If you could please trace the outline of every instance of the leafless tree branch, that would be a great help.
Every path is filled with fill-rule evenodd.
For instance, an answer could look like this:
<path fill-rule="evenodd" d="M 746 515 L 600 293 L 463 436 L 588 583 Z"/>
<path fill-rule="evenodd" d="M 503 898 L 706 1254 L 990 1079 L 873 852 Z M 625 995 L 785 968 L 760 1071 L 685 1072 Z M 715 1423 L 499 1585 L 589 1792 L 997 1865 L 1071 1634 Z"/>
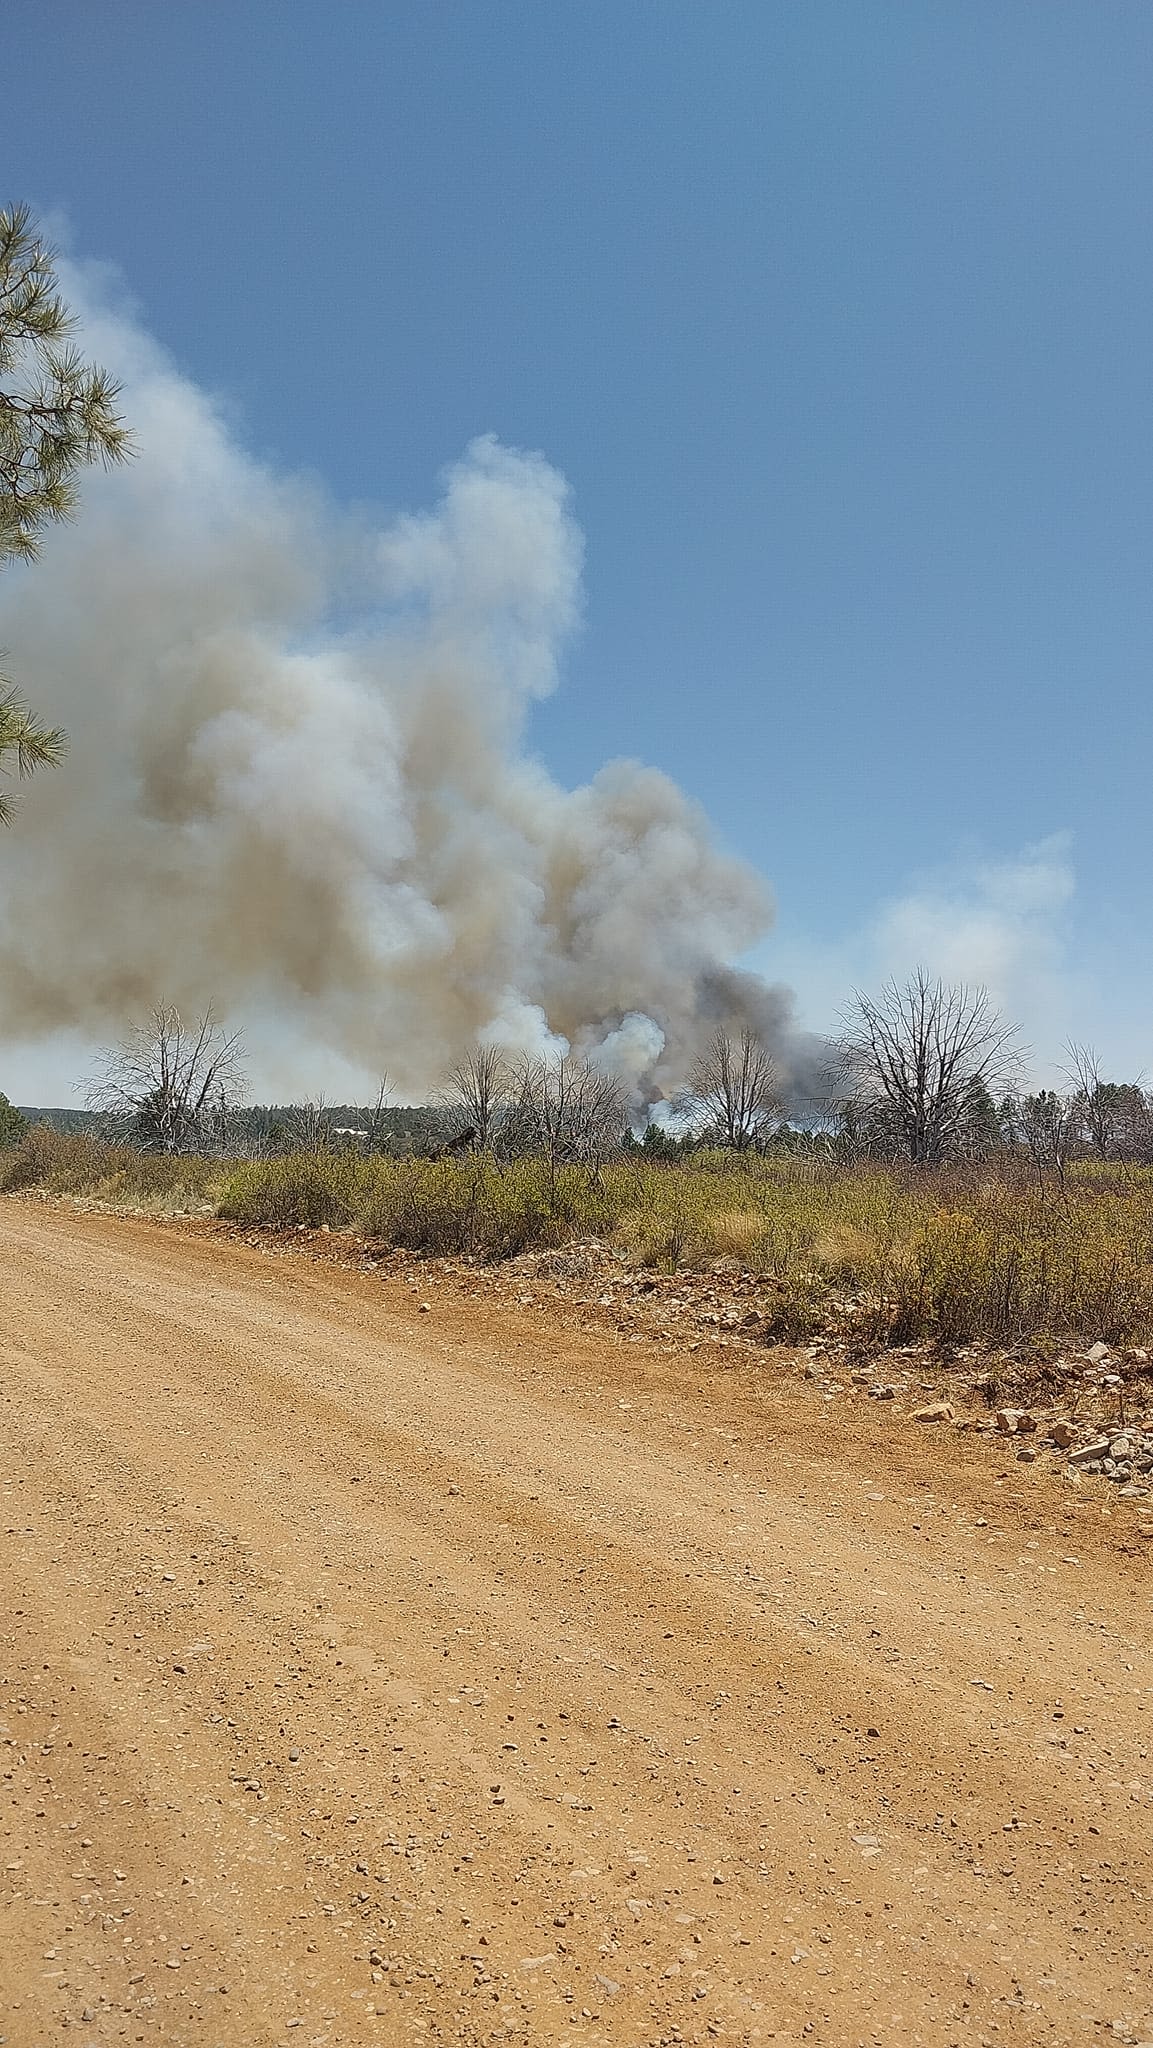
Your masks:
<path fill-rule="evenodd" d="M 916 1164 L 934 1164 L 958 1149 L 978 1091 L 990 1092 L 1007 1081 L 1016 1064 L 1016 1031 L 1001 1021 L 986 990 L 933 980 L 920 968 L 903 984 L 888 982 L 876 1000 L 858 991 L 845 1015 L 839 1054 L 846 1095 L 859 1113 L 879 1121 L 891 1133 L 895 1149 Z"/>
<path fill-rule="evenodd" d="M 516 1078 L 499 1050 L 490 1046 L 476 1046 L 449 1072 L 441 1099 L 451 1121 L 456 1127 L 449 1142 L 460 1144 L 467 1132 L 472 1133 L 467 1142 L 480 1151 L 493 1149 L 516 1095 Z"/>
<path fill-rule="evenodd" d="M 758 1147 L 780 1119 L 779 1077 L 776 1064 L 760 1038 L 747 1026 L 737 1039 L 718 1028 L 695 1063 L 690 1077 L 689 1100 L 697 1124 L 717 1132 L 725 1146 L 740 1152 Z"/>
<path fill-rule="evenodd" d="M 239 1088 L 243 1071 L 242 1034 L 224 1032 L 209 1008 L 187 1028 L 175 1006 L 158 1005 L 147 1024 L 132 1029 L 118 1047 L 107 1053 L 87 1092 L 88 1106 L 103 1114 L 116 1136 L 149 1152 L 190 1153 L 221 1149 L 229 1105 Z"/>

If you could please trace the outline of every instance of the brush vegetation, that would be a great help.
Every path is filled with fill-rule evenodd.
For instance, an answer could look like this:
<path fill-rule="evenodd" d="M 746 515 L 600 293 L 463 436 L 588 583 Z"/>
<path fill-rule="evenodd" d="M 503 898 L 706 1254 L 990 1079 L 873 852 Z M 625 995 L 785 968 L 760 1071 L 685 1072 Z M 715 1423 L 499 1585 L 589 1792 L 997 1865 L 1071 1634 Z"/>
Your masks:
<path fill-rule="evenodd" d="M 221 1193 L 220 1214 L 245 1224 L 333 1226 L 419 1252 L 493 1259 L 591 1236 L 612 1241 L 639 1262 L 667 1272 L 731 1259 L 766 1282 L 774 1335 L 796 1337 L 839 1323 L 879 1342 L 1061 1342 L 1087 1339 L 1139 1343 L 1153 1333 L 1153 1169 L 1078 1164 L 1059 1191 L 1009 1168 L 958 1167 L 925 1172 L 889 1164 L 846 1165 L 802 1157 L 741 1157 L 717 1151 L 661 1165 L 640 1158 L 591 1171 L 528 1158 L 500 1166 L 488 1157 L 437 1161 L 304 1155 L 238 1166 Z"/>
<path fill-rule="evenodd" d="M 211 1209 L 237 1225 L 282 1230 L 326 1225 L 386 1246 L 490 1261 L 595 1237 L 640 1264 L 667 1272 L 732 1260 L 764 1282 L 768 1333 L 782 1340 L 838 1329 L 864 1343 L 1013 1344 L 1026 1340 L 1043 1349 L 1102 1339 L 1115 1345 L 1153 1341 L 1153 1167 L 1079 1161 L 1059 1181 L 1046 1181 L 1011 1161 L 928 1170 L 874 1162 L 848 1164 L 806 1155 L 757 1156 L 701 1151 L 674 1162 L 636 1156 L 594 1168 L 529 1157 L 501 1164 L 487 1154 L 437 1160 L 314 1150 L 240 1164 L 190 1156 L 157 1155 L 35 1127 L 0 1162 L 0 1185 L 161 1211 Z"/>
<path fill-rule="evenodd" d="M 34 1124 L 11 1151 L 0 1151 L 0 1192 L 38 1191 L 46 1195 L 83 1198 L 96 1204 L 177 1213 L 214 1208 L 226 1171 L 219 1160 L 196 1156 L 149 1154 L 131 1146 L 112 1144 L 87 1131 L 59 1132 L 44 1124 Z"/>

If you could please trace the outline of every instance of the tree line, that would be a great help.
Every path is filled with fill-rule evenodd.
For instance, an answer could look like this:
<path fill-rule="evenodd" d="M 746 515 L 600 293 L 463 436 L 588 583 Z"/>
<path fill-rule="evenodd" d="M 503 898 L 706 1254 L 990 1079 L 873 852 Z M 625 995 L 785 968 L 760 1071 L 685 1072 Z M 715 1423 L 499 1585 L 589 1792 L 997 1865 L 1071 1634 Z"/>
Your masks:
<path fill-rule="evenodd" d="M 568 1052 L 549 1059 L 512 1059 L 498 1048 L 478 1043 L 452 1067 L 430 1104 L 395 1105 L 385 1076 L 370 1103 L 334 1105 L 319 1096 L 295 1105 L 254 1107 L 244 1101 L 244 1054 L 240 1033 L 225 1030 L 209 1010 L 187 1025 L 176 1008 L 163 1005 L 104 1056 L 88 1090 L 89 1128 L 112 1141 L 150 1152 L 259 1158 L 300 1150 L 411 1153 L 434 1158 L 481 1152 L 507 1159 L 535 1154 L 555 1168 L 578 1164 L 593 1171 L 620 1154 L 672 1162 L 705 1148 L 740 1156 L 808 1150 L 851 1163 L 872 1159 L 928 1167 L 1011 1154 L 1029 1162 L 1040 1178 L 1063 1178 L 1072 1159 L 1153 1162 L 1153 1097 L 1140 1082 L 1108 1079 L 1092 1047 L 1070 1045 L 1064 1088 L 1031 1091 L 1020 1084 L 1017 1033 L 1003 1023 L 985 990 L 945 983 L 920 970 L 903 983 L 890 982 L 876 998 L 857 992 L 828 1048 L 823 1090 L 802 1104 L 791 1098 L 775 1054 L 752 1027 L 716 1029 L 693 1063 L 686 1084 L 653 1115 L 631 1102 L 621 1082 L 592 1058 Z M 0 1144 L 17 1142 L 19 1115 L 0 1096 Z"/>

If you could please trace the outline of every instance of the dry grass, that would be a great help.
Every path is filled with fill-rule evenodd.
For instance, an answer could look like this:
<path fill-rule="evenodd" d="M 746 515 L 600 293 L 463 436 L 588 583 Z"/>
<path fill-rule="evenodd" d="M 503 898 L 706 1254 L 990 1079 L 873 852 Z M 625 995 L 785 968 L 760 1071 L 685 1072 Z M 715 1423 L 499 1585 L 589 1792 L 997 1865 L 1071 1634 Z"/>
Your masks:
<path fill-rule="evenodd" d="M 875 1165 L 850 1168 L 804 1157 L 737 1160 L 723 1153 L 699 1154 L 684 1163 L 618 1162 L 595 1175 L 574 1167 L 554 1173 L 538 1158 L 501 1167 L 488 1157 L 441 1161 L 307 1154 L 228 1167 L 213 1161 L 151 1157 L 37 1129 L 0 1162 L 0 1185 L 171 1210 L 216 1204 L 219 1214 L 242 1224 L 283 1228 L 328 1225 L 419 1253 L 468 1255 L 489 1261 L 591 1237 L 612 1242 L 636 1261 L 668 1272 L 726 1259 L 773 1283 L 776 1334 L 790 1338 L 829 1328 L 850 1331 L 864 1343 L 1033 1343 L 1041 1352 L 1100 1338 L 1114 1344 L 1153 1344 L 1153 1170 L 1083 1166 L 1072 1171 L 1065 1191 L 1039 1186 L 1015 1164 L 929 1173 Z"/>
<path fill-rule="evenodd" d="M 16 1192 L 35 1189 L 57 1196 L 82 1196 L 92 1201 L 160 1213 L 181 1213 L 214 1205 L 227 1171 L 220 1161 L 184 1156 L 156 1156 L 102 1143 L 85 1134 L 62 1135 L 41 1124 L 30 1130 L 15 1150 L 0 1154 L 0 1192 Z"/>
<path fill-rule="evenodd" d="M 494 1260 L 534 1247 L 559 1246 L 575 1237 L 601 1234 L 613 1228 L 620 1210 L 607 1185 L 598 1185 L 580 1168 L 550 1174 L 544 1162 L 532 1158 L 502 1169 L 488 1157 L 440 1161 L 347 1155 L 299 1155 L 238 1166 L 223 1192 L 219 1213 L 235 1221 L 285 1227 L 301 1224 L 351 1228 L 369 1238 L 431 1254 L 468 1254 Z"/>
<path fill-rule="evenodd" d="M 1091 1339 L 1137 1344 L 1153 1339 L 1153 1172 L 1085 1167 L 1072 1174 L 1065 1194 L 1038 1186 L 1014 1167 L 929 1173 L 875 1166 L 847 1169 L 802 1158 L 734 1161 L 725 1155 L 704 1155 L 683 1164 L 617 1163 L 595 1176 L 573 1169 L 551 1178 L 541 1161 L 529 1160 L 502 1169 L 486 1158 L 458 1162 L 296 1159 L 239 1167 L 224 1191 L 220 1212 L 241 1221 L 281 1224 L 330 1222 L 412 1250 L 494 1258 L 587 1236 L 614 1240 L 639 1262 L 669 1271 L 726 1258 L 776 1283 L 779 1334 L 797 1336 L 829 1326 L 850 1327 L 867 1342 L 1035 1342 L 1042 1348 Z"/>

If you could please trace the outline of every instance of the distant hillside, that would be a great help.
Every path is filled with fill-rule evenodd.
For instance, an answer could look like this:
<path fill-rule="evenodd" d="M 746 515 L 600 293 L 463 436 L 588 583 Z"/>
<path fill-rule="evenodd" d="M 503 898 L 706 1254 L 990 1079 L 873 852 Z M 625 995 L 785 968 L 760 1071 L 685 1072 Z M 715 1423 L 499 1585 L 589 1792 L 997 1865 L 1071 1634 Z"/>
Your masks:
<path fill-rule="evenodd" d="M 441 1110 L 431 1106 L 391 1106 L 382 1111 L 377 1141 L 386 1148 L 401 1152 L 442 1141 L 453 1126 Z M 230 1112 L 230 1133 L 240 1145 L 250 1144 L 256 1149 L 292 1146 L 298 1112 L 292 1104 L 241 1107 Z M 103 1120 L 97 1112 L 80 1108 L 17 1106 L 30 1124 L 43 1124 L 62 1134 L 74 1134 L 99 1128 Z M 325 1116 L 330 1127 L 337 1130 L 365 1129 L 373 1113 L 362 1105 L 326 1105 Z"/>
<path fill-rule="evenodd" d="M 441 1141 L 446 1134 L 445 1113 L 433 1106 L 388 1106 L 381 1112 L 376 1126 L 377 1144 L 391 1150 L 404 1151 Z M 300 1111 L 293 1105 L 270 1105 L 239 1108 L 231 1112 L 236 1132 L 253 1145 L 289 1145 L 299 1126 Z M 366 1130 L 372 1126 L 375 1112 L 363 1105 L 325 1105 L 324 1116 L 329 1128 L 336 1131 Z"/>
<path fill-rule="evenodd" d="M 30 1124 L 40 1123 L 64 1134 L 75 1133 L 86 1129 L 99 1122 L 96 1112 L 77 1108 L 31 1107 L 23 1105 L 16 1105 Z"/>

